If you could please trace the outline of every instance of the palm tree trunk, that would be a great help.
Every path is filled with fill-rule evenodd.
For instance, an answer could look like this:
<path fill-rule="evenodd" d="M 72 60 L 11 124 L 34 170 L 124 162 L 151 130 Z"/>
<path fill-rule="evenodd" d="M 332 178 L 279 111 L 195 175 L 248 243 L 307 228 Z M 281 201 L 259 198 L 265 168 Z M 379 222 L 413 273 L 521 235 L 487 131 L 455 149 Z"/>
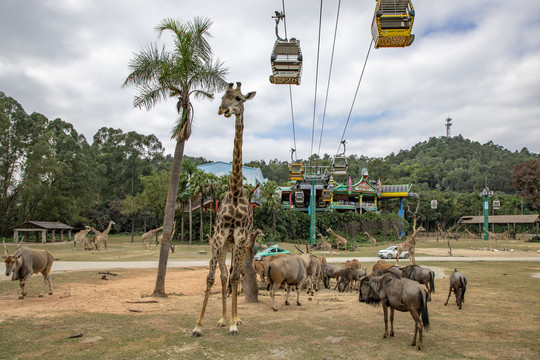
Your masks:
<path fill-rule="evenodd" d="M 189 245 L 193 244 L 192 243 L 192 202 L 191 195 L 190 193 L 189 204 Z"/>
<path fill-rule="evenodd" d="M 200 243 L 204 242 L 203 241 L 203 210 L 204 198 L 201 192 L 201 197 L 200 214 Z"/>
<path fill-rule="evenodd" d="M 170 177 L 167 197 L 164 215 L 163 228 L 163 239 L 161 244 L 157 275 L 155 287 L 152 296 L 166 297 L 165 288 L 165 278 L 170 247 L 173 228 L 176 200 L 183 156 L 185 141 L 183 140 L 177 140 L 172 165 Z"/>

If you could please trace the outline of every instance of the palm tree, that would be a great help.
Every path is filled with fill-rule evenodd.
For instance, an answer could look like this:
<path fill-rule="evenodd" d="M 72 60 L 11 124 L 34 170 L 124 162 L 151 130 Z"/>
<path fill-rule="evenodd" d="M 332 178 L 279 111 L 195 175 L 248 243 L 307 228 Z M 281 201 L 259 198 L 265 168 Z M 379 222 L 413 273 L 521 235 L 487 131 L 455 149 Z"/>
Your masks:
<path fill-rule="evenodd" d="M 180 209 L 181 217 L 180 240 L 182 243 L 184 240 L 184 212 L 186 204 L 189 200 L 188 185 L 189 182 L 187 174 L 181 174 L 179 179 L 178 194 L 177 193 L 176 208 Z"/>
<path fill-rule="evenodd" d="M 155 288 L 152 296 L 166 296 L 165 289 L 165 277 L 174 219 L 175 207 L 185 142 L 189 139 L 191 133 L 193 117 L 193 107 L 189 97 L 213 99 L 214 92 L 226 90 L 227 83 L 224 79 L 228 71 L 219 60 L 214 62 L 212 52 L 207 39 L 210 35 L 209 30 L 212 23 L 209 19 L 195 17 L 193 21 L 185 23 L 169 18 L 164 19 L 155 29 L 160 37 L 164 31 L 172 32 L 174 40 L 174 50 L 166 51 L 164 47 L 160 50 L 157 45 L 150 44 L 132 59 L 128 65 L 131 72 L 125 80 L 123 86 L 135 86 L 138 92 L 134 99 L 134 107 L 151 109 L 163 100 L 171 97 L 177 99 L 176 106 L 179 117 L 172 131 L 172 136 L 176 139 L 176 143 L 170 177 L 163 224 L 164 229 Z"/>
<path fill-rule="evenodd" d="M 261 204 L 263 209 L 270 212 L 272 216 L 272 228 L 275 235 L 276 229 L 276 211 L 280 206 L 280 199 L 277 193 L 277 185 L 274 181 L 270 180 L 263 185 L 260 190 Z"/>
<path fill-rule="evenodd" d="M 209 214 L 210 232 L 210 236 L 212 236 L 213 211 L 216 201 L 217 194 L 219 187 L 219 181 L 218 177 L 214 174 L 212 173 L 208 173 L 208 186 L 207 191 L 212 201 L 211 206 L 208 208 L 210 209 Z"/>
<path fill-rule="evenodd" d="M 187 188 L 189 207 L 188 206 L 189 220 L 189 244 L 192 245 L 192 222 L 193 224 L 192 215 L 192 201 L 194 196 L 192 182 L 192 178 L 198 169 L 192 161 L 187 158 L 182 164 L 182 168 L 184 171 L 188 178 L 188 183 Z"/>
<path fill-rule="evenodd" d="M 192 178 L 193 192 L 193 196 L 200 196 L 200 242 L 203 243 L 203 218 L 204 198 L 207 193 L 207 189 L 209 183 L 207 175 L 203 170 L 197 169 L 197 171 Z"/>

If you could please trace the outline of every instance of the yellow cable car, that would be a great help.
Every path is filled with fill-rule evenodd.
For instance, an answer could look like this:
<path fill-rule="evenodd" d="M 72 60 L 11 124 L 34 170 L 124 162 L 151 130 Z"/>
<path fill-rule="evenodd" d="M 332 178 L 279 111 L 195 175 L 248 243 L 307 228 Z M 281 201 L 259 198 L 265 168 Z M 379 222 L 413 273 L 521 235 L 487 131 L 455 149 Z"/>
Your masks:
<path fill-rule="evenodd" d="M 278 33 L 278 25 L 280 20 L 284 19 L 285 15 L 276 10 L 276 16 L 272 17 L 276 19 L 276 35 L 277 39 L 274 45 L 271 56 L 271 62 L 272 74 L 269 81 L 273 84 L 283 84 L 300 85 L 303 58 L 300 46 L 300 41 L 295 38 L 289 40 L 281 38 Z"/>
<path fill-rule="evenodd" d="M 299 181 L 303 180 L 304 171 L 302 163 L 298 163 L 292 162 L 290 166 L 289 171 L 290 181 Z"/>
<path fill-rule="evenodd" d="M 331 201 L 332 197 L 332 193 L 330 189 L 323 189 L 322 192 L 322 196 L 321 196 L 323 201 L 326 202 L 327 202 Z"/>
<path fill-rule="evenodd" d="M 386 47 L 405 47 L 412 44 L 415 36 L 411 33 L 415 16 L 415 12 L 411 0 L 377 0 L 377 3 L 372 23 L 372 32 L 375 48 Z"/>

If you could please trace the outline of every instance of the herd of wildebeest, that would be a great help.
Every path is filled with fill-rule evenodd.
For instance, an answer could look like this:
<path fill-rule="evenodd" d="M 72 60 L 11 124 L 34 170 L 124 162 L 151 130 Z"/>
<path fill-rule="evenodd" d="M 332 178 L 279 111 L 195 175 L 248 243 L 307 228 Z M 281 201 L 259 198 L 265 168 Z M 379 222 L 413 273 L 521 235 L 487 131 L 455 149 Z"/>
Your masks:
<path fill-rule="evenodd" d="M 325 257 L 313 255 L 308 251 L 302 252 L 298 247 L 301 255 L 285 254 L 264 257 L 262 261 L 253 261 L 253 267 L 270 294 L 273 310 L 278 311 L 275 301 L 275 294 L 282 286 L 286 289 L 285 304 L 289 305 L 289 293 L 294 288 L 297 294 L 296 303 L 300 306 L 300 294 L 305 285 L 309 294 L 314 295 L 314 291 L 318 291 L 321 281 L 327 289 L 332 287 L 331 281 L 335 280 L 334 290 L 358 292 L 360 302 L 377 306 L 382 305 L 384 317 L 385 329 L 383 337 L 394 336 L 393 322 L 394 318 L 394 310 L 410 313 L 415 323 L 415 333 L 411 344 L 421 350 L 423 346 L 423 330 L 430 327 L 427 303 L 431 300 L 431 293 L 435 292 L 435 273 L 430 269 L 413 264 L 402 267 L 380 260 L 374 265 L 369 275 L 366 268 L 362 269 L 359 261 L 355 259 L 349 260 L 342 266 L 328 263 Z M 25 284 L 33 274 L 42 273 L 44 279 L 42 291 L 39 296 L 43 298 L 48 283 L 50 296 L 52 292 L 50 272 L 53 262 L 53 257 L 48 251 L 28 248 L 19 243 L 13 255 L 9 255 L 7 247 L 4 241 L 4 255 L 6 274 L 12 281 L 19 280 L 21 291 L 20 300 L 26 296 Z M 454 291 L 457 307 L 462 309 L 467 282 L 465 275 L 455 269 L 450 278 L 448 297 L 444 305 L 448 304 L 449 297 Z M 388 331 L 388 309 L 390 309 L 390 331 Z"/>
<path fill-rule="evenodd" d="M 286 254 L 266 257 L 261 261 L 254 261 L 253 265 L 261 280 L 266 283 L 270 294 L 273 310 L 278 311 L 275 302 L 275 293 L 283 285 L 286 291 L 285 304 L 289 305 L 289 295 L 292 288 L 296 288 L 297 298 L 297 305 L 301 305 L 300 300 L 300 293 L 305 283 L 309 294 L 314 295 L 314 291 L 318 291 L 321 280 L 327 289 L 331 288 L 331 282 L 334 278 L 336 283 L 333 289 L 341 292 L 348 291 L 358 292 L 359 301 L 376 306 L 382 305 L 384 317 L 385 329 L 383 337 L 394 336 L 394 310 L 410 313 L 415 323 L 415 332 L 411 345 L 416 346 L 419 350 L 423 349 L 423 330 L 430 327 L 427 303 L 431 300 L 431 293 L 435 293 L 435 273 L 430 269 L 414 264 L 400 267 L 381 259 L 374 265 L 369 275 L 366 268 L 362 269 L 359 261 L 355 259 L 346 261 L 344 266 L 329 264 L 324 256 L 311 255 L 309 251 L 303 252 L 297 248 L 302 255 L 294 255 Z M 454 291 L 457 305 L 460 310 L 463 305 L 467 282 L 466 275 L 456 270 L 451 275 L 448 296 L 444 305 L 447 305 L 452 292 Z M 388 331 L 388 309 L 390 309 L 390 331 Z"/>

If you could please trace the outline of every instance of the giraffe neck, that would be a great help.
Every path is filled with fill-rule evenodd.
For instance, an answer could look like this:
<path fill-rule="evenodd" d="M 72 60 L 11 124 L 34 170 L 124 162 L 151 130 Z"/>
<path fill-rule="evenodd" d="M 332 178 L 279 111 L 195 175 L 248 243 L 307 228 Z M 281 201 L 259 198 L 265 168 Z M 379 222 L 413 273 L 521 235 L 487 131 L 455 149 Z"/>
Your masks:
<path fill-rule="evenodd" d="M 234 192 L 239 191 L 243 191 L 242 178 L 243 178 L 242 171 L 242 156 L 243 134 L 243 114 L 236 115 L 235 133 L 233 155 L 233 159 L 231 175 L 229 183 L 229 191 Z"/>
<path fill-rule="evenodd" d="M 108 234 L 109 230 L 110 231 L 112 224 L 113 223 L 109 222 L 108 226 L 103 232 L 103 234 L 106 234 L 104 235 Z"/>

